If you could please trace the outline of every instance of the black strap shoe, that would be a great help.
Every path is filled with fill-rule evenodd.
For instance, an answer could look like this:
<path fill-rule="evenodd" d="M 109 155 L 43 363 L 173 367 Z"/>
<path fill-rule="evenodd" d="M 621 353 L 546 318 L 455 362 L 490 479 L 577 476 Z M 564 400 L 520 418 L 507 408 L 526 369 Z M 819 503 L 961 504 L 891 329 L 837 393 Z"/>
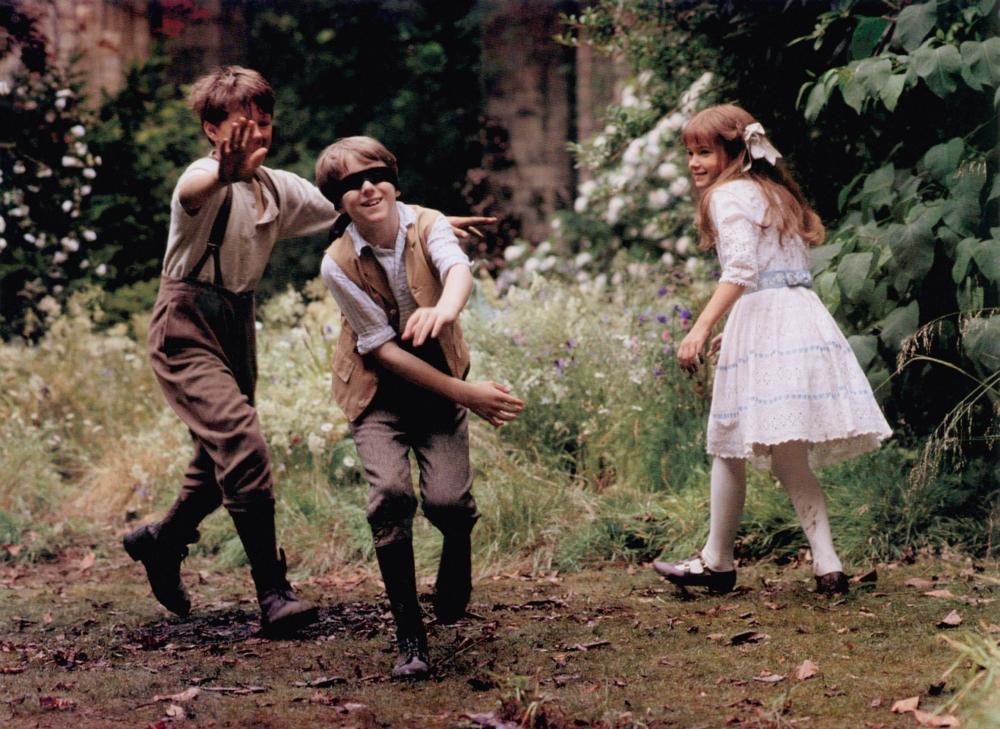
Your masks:
<path fill-rule="evenodd" d="M 257 594 L 261 612 L 261 628 L 264 635 L 270 637 L 280 637 L 289 635 L 317 621 L 318 617 L 318 609 L 310 603 L 297 597 L 286 577 L 287 565 L 284 549 L 279 549 L 280 558 L 276 567 L 277 572 L 270 587 Z"/>
<path fill-rule="evenodd" d="M 668 562 L 657 560 L 652 564 L 656 572 L 673 584 L 684 588 L 691 587 L 705 587 L 710 592 L 716 594 L 724 594 L 732 591 L 736 583 L 736 570 L 722 571 L 713 571 L 702 561 L 701 557 L 697 555 L 689 559 L 677 562 Z"/>
<path fill-rule="evenodd" d="M 190 613 L 191 603 L 189 595 L 181 579 L 180 568 L 182 561 L 189 554 L 186 545 L 166 544 L 158 539 L 155 525 L 145 525 L 134 530 L 123 538 L 123 547 L 133 560 L 141 562 L 145 569 L 147 578 L 155 598 L 166 608 L 180 617 L 186 617 Z"/>

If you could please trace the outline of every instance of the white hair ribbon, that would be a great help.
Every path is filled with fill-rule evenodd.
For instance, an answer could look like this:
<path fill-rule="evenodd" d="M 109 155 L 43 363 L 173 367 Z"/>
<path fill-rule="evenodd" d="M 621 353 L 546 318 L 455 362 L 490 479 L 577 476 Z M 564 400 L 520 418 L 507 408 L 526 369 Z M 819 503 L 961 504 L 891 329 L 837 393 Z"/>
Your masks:
<path fill-rule="evenodd" d="M 764 158 L 773 166 L 782 156 L 767 138 L 763 126 L 756 122 L 745 127 L 743 137 L 750 159 L 743 168 L 744 172 L 749 170 L 752 164 L 752 160 Z"/>

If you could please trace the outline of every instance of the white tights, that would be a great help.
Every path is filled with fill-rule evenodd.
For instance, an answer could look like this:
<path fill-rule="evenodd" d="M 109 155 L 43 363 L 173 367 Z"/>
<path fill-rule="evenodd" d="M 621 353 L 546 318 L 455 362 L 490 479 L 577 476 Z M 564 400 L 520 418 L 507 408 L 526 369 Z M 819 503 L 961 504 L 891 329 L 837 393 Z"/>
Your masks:
<path fill-rule="evenodd" d="M 808 463 L 808 443 L 796 441 L 773 446 L 771 455 L 772 471 L 788 493 L 812 550 L 814 571 L 817 576 L 844 570 L 833 545 L 825 499 L 820 485 Z M 746 489 L 744 460 L 716 457 L 713 461 L 711 473 L 711 497 L 710 530 L 707 542 L 701 553 L 702 559 L 709 568 L 716 571 L 727 571 L 733 569 L 733 549 L 737 531 L 744 507 Z"/>

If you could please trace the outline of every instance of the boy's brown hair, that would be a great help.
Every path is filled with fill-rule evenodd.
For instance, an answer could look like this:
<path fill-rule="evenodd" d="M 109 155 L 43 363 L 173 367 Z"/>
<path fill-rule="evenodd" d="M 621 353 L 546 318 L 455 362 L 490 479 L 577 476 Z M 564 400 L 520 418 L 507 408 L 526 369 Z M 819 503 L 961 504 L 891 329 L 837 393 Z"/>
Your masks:
<path fill-rule="evenodd" d="M 262 112 L 269 115 L 273 114 L 275 102 L 274 92 L 271 86 L 261 74 L 254 70 L 239 66 L 223 66 L 200 78 L 193 84 L 189 98 L 190 104 L 202 123 L 207 122 L 217 125 L 224 121 L 233 110 L 249 108 L 253 104 Z"/>
<path fill-rule="evenodd" d="M 345 176 L 348 158 L 356 157 L 373 162 L 381 162 L 398 175 L 398 165 L 396 157 L 378 140 L 367 136 L 351 136 L 337 140 L 322 151 L 317 160 L 315 170 L 316 185 L 323 193 Z"/>

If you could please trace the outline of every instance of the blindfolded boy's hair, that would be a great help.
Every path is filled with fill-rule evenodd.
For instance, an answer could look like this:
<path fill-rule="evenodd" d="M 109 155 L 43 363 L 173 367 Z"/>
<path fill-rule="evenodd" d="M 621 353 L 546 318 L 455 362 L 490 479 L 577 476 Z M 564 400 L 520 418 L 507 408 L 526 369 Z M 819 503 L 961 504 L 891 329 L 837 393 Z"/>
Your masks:
<path fill-rule="evenodd" d="M 207 122 L 217 125 L 224 121 L 233 110 L 246 109 L 254 105 L 262 112 L 269 115 L 273 114 L 275 99 L 274 92 L 271 86 L 261 74 L 254 70 L 238 66 L 223 66 L 200 78 L 193 84 L 189 99 L 192 108 L 202 123 Z"/>
<path fill-rule="evenodd" d="M 317 160 L 315 170 L 316 186 L 330 199 L 337 182 L 346 176 L 349 160 L 354 157 L 375 163 L 381 163 L 390 168 L 398 176 L 398 166 L 396 158 L 382 143 L 372 137 L 362 136 L 352 136 L 339 139 L 322 151 Z"/>

